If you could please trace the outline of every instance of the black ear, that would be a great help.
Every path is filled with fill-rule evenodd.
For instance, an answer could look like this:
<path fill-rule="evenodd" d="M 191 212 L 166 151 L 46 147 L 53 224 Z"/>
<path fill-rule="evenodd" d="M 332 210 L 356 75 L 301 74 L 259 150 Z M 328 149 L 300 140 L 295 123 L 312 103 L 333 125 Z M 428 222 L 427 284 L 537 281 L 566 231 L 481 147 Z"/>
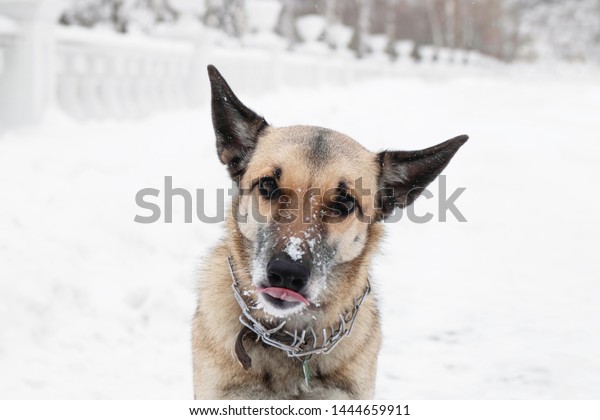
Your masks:
<path fill-rule="evenodd" d="M 377 205 L 382 219 L 391 214 L 395 207 L 403 208 L 410 205 L 419 195 L 425 187 L 433 181 L 447 165 L 456 152 L 468 139 L 468 135 L 462 135 L 424 150 L 412 151 L 383 151 L 378 154 L 380 169 L 379 183 L 380 187 L 377 197 Z"/>
<path fill-rule="evenodd" d="M 265 119 L 246 107 L 235 95 L 223 77 L 213 65 L 207 67 L 211 85 L 212 101 L 212 119 L 216 137 L 217 151 L 220 161 L 227 166 L 231 177 L 237 179 L 242 176 L 256 145 L 259 133 L 268 125 Z"/>

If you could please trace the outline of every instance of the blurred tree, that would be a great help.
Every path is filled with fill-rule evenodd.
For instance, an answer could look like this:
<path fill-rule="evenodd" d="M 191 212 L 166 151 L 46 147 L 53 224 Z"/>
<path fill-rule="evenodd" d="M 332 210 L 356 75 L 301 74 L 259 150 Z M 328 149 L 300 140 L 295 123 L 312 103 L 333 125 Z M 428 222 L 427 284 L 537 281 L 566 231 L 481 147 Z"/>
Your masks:
<path fill-rule="evenodd" d="M 325 8 L 326 26 L 324 36 L 324 40 L 330 48 L 336 48 L 335 40 L 331 36 L 330 28 L 335 25 L 339 23 L 339 19 L 337 10 L 338 0 L 325 0 Z"/>
<path fill-rule="evenodd" d="M 368 42 L 368 38 L 370 33 L 370 24 L 372 0 L 355 0 L 356 2 L 358 11 L 354 25 L 354 32 L 353 37 L 350 43 L 350 47 L 355 51 L 358 58 L 364 58 L 371 50 Z"/>
<path fill-rule="evenodd" d="M 508 61 L 520 58 L 533 58 L 537 56 L 552 56 L 567 60 L 600 60 L 600 0 L 280 0 L 283 5 L 276 31 L 290 41 L 290 47 L 300 41 L 296 27 L 296 18 L 307 13 L 322 13 L 327 23 L 323 39 L 330 45 L 334 44 L 327 31 L 332 25 L 343 24 L 353 28 L 351 46 L 360 58 L 370 53 L 369 34 L 386 34 L 389 42 L 387 52 L 392 55 L 394 42 L 398 39 L 409 39 L 420 45 L 476 50 Z M 70 0 L 60 19 L 61 24 L 91 27 L 99 25 L 108 26 L 121 33 L 135 30 L 150 31 L 158 23 L 176 22 L 182 10 L 187 10 L 193 2 L 201 2 L 206 6 L 193 13 L 206 24 L 221 29 L 230 36 L 239 37 L 246 31 L 245 0 Z"/>
<path fill-rule="evenodd" d="M 460 35 L 460 41 L 459 46 L 464 49 L 469 50 L 473 48 L 474 38 L 475 34 L 474 27 L 474 4 L 473 0 L 460 0 L 458 4 L 459 6 L 459 21 L 462 23 L 459 25 Z"/>
<path fill-rule="evenodd" d="M 245 0 L 206 0 L 206 10 L 203 21 L 210 26 L 222 29 L 228 36 L 239 38 L 245 31 L 246 25 Z"/>
<path fill-rule="evenodd" d="M 85 27 L 92 27 L 97 23 L 101 21 L 107 21 L 111 15 L 112 1 L 106 0 L 71 0 L 70 4 L 60 17 L 60 23 L 67 25 L 77 25 Z"/>
<path fill-rule="evenodd" d="M 456 47 L 456 41 L 455 33 L 456 27 L 455 28 L 456 12 L 456 0 L 446 0 L 444 3 L 445 27 L 445 44 L 447 47 L 454 48 Z"/>
<path fill-rule="evenodd" d="M 72 0 L 67 8 L 60 18 L 61 23 L 67 25 L 77 25 L 87 27 L 93 27 L 99 25 L 108 25 L 118 32 L 128 32 L 133 25 L 143 30 L 147 30 L 159 22 L 175 21 L 178 15 L 177 11 L 170 5 L 169 0 Z"/>
<path fill-rule="evenodd" d="M 288 40 L 288 44 L 290 49 L 299 41 L 299 38 L 296 27 L 296 23 L 298 0 L 282 0 L 282 7 L 276 28 L 276 32 Z"/>
<path fill-rule="evenodd" d="M 544 0 L 529 3 L 523 12 L 523 23 L 520 32 L 532 43 L 531 56 L 538 56 L 558 58 L 571 61 L 600 61 L 600 0 L 566 0 L 560 1 Z"/>
<path fill-rule="evenodd" d="M 385 51 L 393 58 L 397 58 L 397 53 L 394 46 L 397 39 L 397 16 L 398 0 L 387 0 L 385 6 L 385 13 L 386 17 L 385 22 L 385 33 L 387 37 L 388 41 Z"/>
<path fill-rule="evenodd" d="M 424 0 L 424 6 L 427 12 L 433 45 L 437 48 L 444 46 L 444 37 L 443 22 L 443 18 L 440 12 L 440 0 Z"/>

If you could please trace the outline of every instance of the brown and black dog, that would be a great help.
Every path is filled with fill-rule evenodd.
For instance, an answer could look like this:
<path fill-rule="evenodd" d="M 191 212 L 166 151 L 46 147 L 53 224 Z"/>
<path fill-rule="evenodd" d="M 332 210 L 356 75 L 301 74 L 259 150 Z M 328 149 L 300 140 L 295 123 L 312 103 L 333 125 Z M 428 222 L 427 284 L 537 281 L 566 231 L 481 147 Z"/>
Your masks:
<path fill-rule="evenodd" d="M 194 391 L 197 399 L 372 399 L 374 394 L 377 358 L 381 341 L 380 321 L 377 300 L 369 291 L 369 268 L 382 234 L 383 220 L 398 208 L 409 206 L 423 189 L 439 175 L 459 148 L 466 142 L 468 136 L 461 136 L 424 150 L 370 152 L 348 136 L 329 129 L 311 126 L 274 127 L 240 102 L 216 68 L 209 65 L 208 70 L 212 91 L 212 115 L 218 155 L 238 187 L 226 225 L 226 236 L 205 259 L 198 288 L 198 306 L 193 325 Z"/>

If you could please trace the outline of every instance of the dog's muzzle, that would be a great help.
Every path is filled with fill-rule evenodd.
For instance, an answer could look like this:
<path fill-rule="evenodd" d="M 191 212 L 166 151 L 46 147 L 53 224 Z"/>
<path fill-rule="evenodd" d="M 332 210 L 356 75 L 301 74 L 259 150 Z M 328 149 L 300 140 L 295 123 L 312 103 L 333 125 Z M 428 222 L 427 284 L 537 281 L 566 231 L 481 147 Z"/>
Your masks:
<path fill-rule="evenodd" d="M 266 268 L 266 286 L 257 289 L 271 305 L 283 309 L 287 307 L 293 307 L 299 303 L 309 306 L 310 303 L 305 295 L 310 276 L 310 268 L 305 262 L 293 260 L 287 253 L 280 253 L 272 257 Z"/>

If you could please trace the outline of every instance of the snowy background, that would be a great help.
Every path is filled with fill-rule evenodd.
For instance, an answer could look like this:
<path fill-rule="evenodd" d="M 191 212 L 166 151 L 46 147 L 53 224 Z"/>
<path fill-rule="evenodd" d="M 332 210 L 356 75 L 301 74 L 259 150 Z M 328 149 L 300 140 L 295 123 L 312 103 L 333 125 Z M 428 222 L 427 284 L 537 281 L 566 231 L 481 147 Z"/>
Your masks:
<path fill-rule="evenodd" d="M 382 304 L 384 342 L 379 361 L 376 397 L 397 399 L 600 398 L 600 266 L 597 241 L 600 236 L 597 157 L 600 152 L 600 74 L 594 64 L 518 63 L 459 68 L 439 62 L 436 66 L 402 65 L 400 71 L 336 86 L 326 83 L 301 88 L 282 83 L 275 91 L 261 92 L 238 76 L 241 99 L 275 125 L 308 124 L 326 126 L 348 134 L 372 150 L 424 148 L 462 133 L 472 136 L 446 169 L 448 190 L 467 187 L 456 203 L 468 222 L 459 224 L 450 214 L 447 223 L 415 224 L 406 219 L 388 226 L 383 251 L 374 264 L 373 287 Z M 0 108 L 0 370 L 0 398 L 74 399 L 123 398 L 183 399 L 192 397 L 190 325 L 195 303 L 195 273 L 201 258 L 222 234 L 222 225 L 187 223 L 177 211 L 173 223 L 136 224 L 132 219 L 143 211 L 135 206 L 135 192 L 148 187 L 164 190 L 164 176 L 173 176 L 174 187 L 205 190 L 207 214 L 214 214 L 216 189 L 229 187 L 228 176 L 216 157 L 210 111 L 205 101 L 192 106 L 153 112 L 143 117 L 78 119 L 60 102 L 48 106 L 35 124 L 9 124 L 7 108 Z M 416 200 L 416 214 L 438 213 L 436 200 Z M 221 62 L 213 57 L 198 57 L 198 68 Z M 298 63 L 309 60 L 299 54 Z"/>

